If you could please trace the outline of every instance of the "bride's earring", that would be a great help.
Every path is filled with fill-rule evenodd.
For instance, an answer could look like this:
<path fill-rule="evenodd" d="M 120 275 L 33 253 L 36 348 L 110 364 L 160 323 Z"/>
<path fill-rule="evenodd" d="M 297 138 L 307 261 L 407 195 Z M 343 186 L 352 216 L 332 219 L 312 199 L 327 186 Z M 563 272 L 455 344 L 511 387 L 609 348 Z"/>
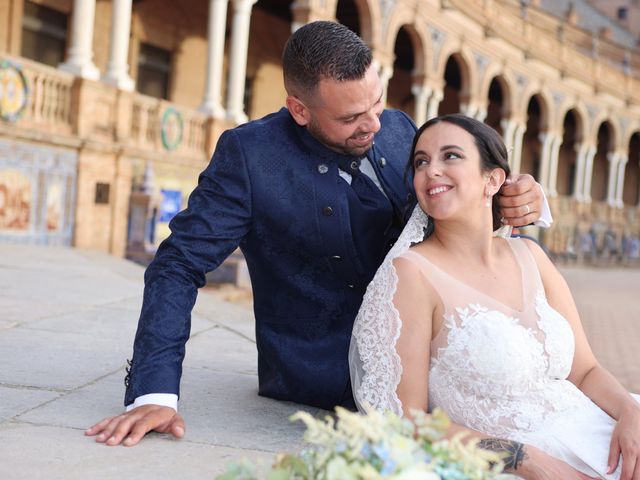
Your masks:
<path fill-rule="evenodd" d="M 485 205 L 487 208 L 491 208 L 492 204 L 493 193 L 491 192 L 489 187 L 488 186 L 485 190 Z"/>

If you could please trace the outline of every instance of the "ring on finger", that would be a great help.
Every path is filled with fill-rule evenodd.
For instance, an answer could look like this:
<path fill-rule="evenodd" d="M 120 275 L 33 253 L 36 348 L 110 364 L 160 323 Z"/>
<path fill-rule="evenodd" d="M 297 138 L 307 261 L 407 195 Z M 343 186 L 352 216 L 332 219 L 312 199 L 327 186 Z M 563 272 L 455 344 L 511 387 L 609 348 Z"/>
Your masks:
<path fill-rule="evenodd" d="M 531 211 L 530 206 L 527 204 L 525 204 L 526 212 L 527 216 Z"/>

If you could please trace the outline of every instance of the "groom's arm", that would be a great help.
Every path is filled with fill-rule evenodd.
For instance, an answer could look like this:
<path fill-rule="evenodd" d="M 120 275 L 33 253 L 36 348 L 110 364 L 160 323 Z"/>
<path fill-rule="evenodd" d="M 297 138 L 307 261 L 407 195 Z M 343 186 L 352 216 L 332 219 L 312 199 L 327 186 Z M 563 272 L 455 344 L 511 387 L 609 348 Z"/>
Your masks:
<path fill-rule="evenodd" d="M 87 430 L 86 435 L 97 435 L 97 442 L 115 445 L 123 441 L 125 445 L 134 445 L 149 431 L 170 432 L 179 437 L 184 433 L 184 422 L 176 412 L 185 346 L 190 334 L 191 311 L 195 303 L 198 288 L 204 286 L 206 273 L 216 268 L 235 249 L 250 230 L 252 212 L 249 176 L 240 140 L 234 131 L 228 131 L 221 136 L 211 163 L 200 176 L 198 185 L 190 196 L 188 208 L 177 215 L 170 223 L 172 233 L 160 246 L 155 258 L 145 273 L 145 288 L 143 305 L 134 344 L 134 354 L 127 373 L 125 403 L 127 411 L 121 415 L 104 419 Z"/>

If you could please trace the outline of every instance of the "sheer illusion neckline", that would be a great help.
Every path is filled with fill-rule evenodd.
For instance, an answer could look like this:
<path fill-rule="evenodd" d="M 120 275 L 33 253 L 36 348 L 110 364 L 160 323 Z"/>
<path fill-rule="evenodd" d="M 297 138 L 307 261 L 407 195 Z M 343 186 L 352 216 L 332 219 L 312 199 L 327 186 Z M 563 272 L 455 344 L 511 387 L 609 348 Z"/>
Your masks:
<path fill-rule="evenodd" d="M 511 311 L 521 314 L 525 312 L 527 307 L 525 293 L 526 288 L 525 283 L 524 269 L 519 257 L 518 253 L 514 247 L 511 239 L 505 239 L 509 246 L 510 250 L 520 274 L 520 296 L 519 294 L 520 303 L 520 307 L 514 307 L 463 281 L 439 267 L 429 260 L 423 253 L 419 253 L 411 248 L 406 252 L 416 256 L 442 275 L 461 285 L 464 288 L 480 295 L 486 299 L 490 300 L 495 303 L 500 305 Z"/>

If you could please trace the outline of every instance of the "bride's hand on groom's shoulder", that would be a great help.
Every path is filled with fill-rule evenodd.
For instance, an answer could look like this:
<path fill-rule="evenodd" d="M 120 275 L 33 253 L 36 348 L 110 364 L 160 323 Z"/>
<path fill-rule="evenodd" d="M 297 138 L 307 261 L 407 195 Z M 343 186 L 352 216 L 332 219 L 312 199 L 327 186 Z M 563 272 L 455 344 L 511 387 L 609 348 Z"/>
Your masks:
<path fill-rule="evenodd" d="M 636 405 L 631 405 L 630 407 L 622 411 L 613 433 L 611 441 L 608 461 L 609 469 L 609 473 L 615 471 L 620 461 L 622 462 L 622 466 L 620 480 L 640 480 L 640 408 Z"/>
<path fill-rule="evenodd" d="M 513 473 L 527 480 L 597 480 L 597 477 L 591 477 L 578 471 L 566 463 L 534 447 L 527 445 L 525 448 L 525 458 L 521 466 L 517 471 L 508 473 Z"/>
<path fill-rule="evenodd" d="M 96 442 L 112 446 L 122 444 L 126 446 L 136 445 L 148 432 L 153 431 L 161 433 L 170 433 L 177 438 L 181 438 L 185 431 L 185 422 L 181 415 L 170 407 L 148 404 L 133 409 L 120 415 L 106 418 L 87 429 L 84 435 L 91 436 L 96 436 Z"/>

